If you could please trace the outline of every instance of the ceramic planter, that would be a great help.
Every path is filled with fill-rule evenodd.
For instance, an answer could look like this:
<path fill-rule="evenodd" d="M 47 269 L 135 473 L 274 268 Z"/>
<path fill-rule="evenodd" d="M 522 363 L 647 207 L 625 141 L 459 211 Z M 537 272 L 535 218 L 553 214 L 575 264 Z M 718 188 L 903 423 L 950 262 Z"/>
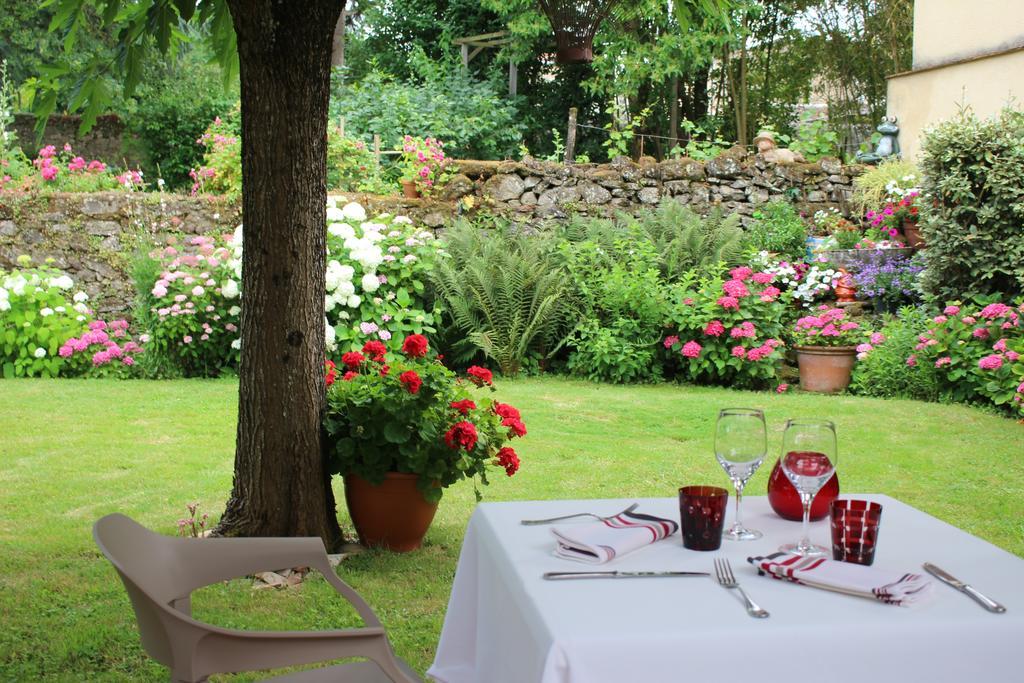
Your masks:
<path fill-rule="evenodd" d="M 419 475 L 400 473 L 388 473 L 382 485 L 374 485 L 357 475 L 351 473 L 344 476 L 344 487 L 347 507 L 361 543 L 368 547 L 377 547 L 399 552 L 408 552 L 419 548 L 437 510 L 437 504 L 426 501 L 416 485 Z"/>
<path fill-rule="evenodd" d="M 400 180 L 404 197 L 413 199 L 421 197 L 420 193 L 416 185 L 415 181 L 405 180 Z"/>
<path fill-rule="evenodd" d="M 924 248 L 925 244 L 920 231 L 918 224 L 912 221 L 904 221 L 902 225 L 902 230 L 906 238 L 906 243 L 908 247 L 915 249 L 920 249 Z"/>
<path fill-rule="evenodd" d="M 849 384 L 854 363 L 856 359 L 856 346 L 801 346 L 794 346 L 798 360 L 801 390 L 819 393 L 835 393 L 844 390 Z"/>

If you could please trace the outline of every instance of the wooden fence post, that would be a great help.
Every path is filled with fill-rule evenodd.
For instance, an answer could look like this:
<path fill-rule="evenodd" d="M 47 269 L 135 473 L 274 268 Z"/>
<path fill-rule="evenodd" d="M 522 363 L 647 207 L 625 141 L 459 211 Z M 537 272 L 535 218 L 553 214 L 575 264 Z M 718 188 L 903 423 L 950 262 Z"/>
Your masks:
<path fill-rule="evenodd" d="M 379 134 L 374 134 L 373 139 L 373 149 L 376 162 L 378 169 L 381 164 L 381 140 Z"/>
<path fill-rule="evenodd" d="M 568 122 L 568 128 L 566 137 L 565 156 L 565 163 L 569 164 L 574 163 L 575 157 L 576 135 L 577 133 L 576 128 L 577 108 L 573 107 L 569 109 Z"/>

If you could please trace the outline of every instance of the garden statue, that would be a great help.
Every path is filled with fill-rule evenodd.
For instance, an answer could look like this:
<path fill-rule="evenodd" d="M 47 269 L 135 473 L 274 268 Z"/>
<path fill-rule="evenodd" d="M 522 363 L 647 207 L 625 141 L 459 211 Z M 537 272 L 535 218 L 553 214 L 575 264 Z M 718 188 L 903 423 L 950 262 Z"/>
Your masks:
<path fill-rule="evenodd" d="M 779 164 L 791 164 L 797 162 L 804 162 L 805 158 L 798 152 L 791 150 L 778 148 L 774 135 L 771 131 L 761 130 L 753 141 L 759 154 L 767 161 Z"/>
<path fill-rule="evenodd" d="M 881 136 L 877 143 L 874 152 L 860 152 L 855 156 L 857 163 L 876 164 L 887 158 L 900 156 L 899 144 L 897 139 L 899 128 L 895 117 L 884 117 L 876 130 Z"/>

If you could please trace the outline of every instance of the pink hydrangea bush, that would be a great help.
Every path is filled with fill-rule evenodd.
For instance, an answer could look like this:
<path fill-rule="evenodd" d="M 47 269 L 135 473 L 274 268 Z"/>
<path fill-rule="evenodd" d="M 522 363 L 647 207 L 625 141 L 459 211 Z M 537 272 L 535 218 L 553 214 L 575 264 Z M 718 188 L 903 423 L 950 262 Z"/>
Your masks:
<path fill-rule="evenodd" d="M 663 345 L 678 363 L 680 374 L 684 379 L 700 383 L 725 384 L 740 386 L 767 386 L 773 383 L 781 361 L 784 344 L 781 339 L 784 327 L 783 320 L 786 309 L 783 295 L 775 285 L 775 275 L 744 266 L 730 270 L 727 278 L 713 277 L 695 281 L 685 281 L 674 289 L 670 317 L 670 334 L 664 338 Z"/>
<path fill-rule="evenodd" d="M 142 344 L 134 339 L 129 329 L 129 321 L 122 319 L 108 321 L 97 319 L 89 322 L 87 330 L 81 334 L 68 339 L 59 347 L 58 355 L 65 360 L 72 374 L 93 377 L 115 376 L 126 377 L 135 375 L 136 357 L 143 352 Z"/>
<path fill-rule="evenodd" d="M 954 400 L 961 401 L 983 400 L 999 406 L 1007 406 L 1020 414 L 1024 413 L 1024 304 L 1012 305 L 996 302 L 982 306 L 954 303 L 947 305 L 941 314 L 932 319 L 932 327 L 919 336 L 912 357 L 916 363 L 928 363 L 937 368 L 945 389 Z"/>
<path fill-rule="evenodd" d="M 859 323 L 849 320 L 844 310 L 823 304 L 819 306 L 809 315 L 799 318 L 789 335 L 794 344 L 805 346 L 857 346 L 859 354 L 865 351 L 861 346 L 865 333 Z"/>

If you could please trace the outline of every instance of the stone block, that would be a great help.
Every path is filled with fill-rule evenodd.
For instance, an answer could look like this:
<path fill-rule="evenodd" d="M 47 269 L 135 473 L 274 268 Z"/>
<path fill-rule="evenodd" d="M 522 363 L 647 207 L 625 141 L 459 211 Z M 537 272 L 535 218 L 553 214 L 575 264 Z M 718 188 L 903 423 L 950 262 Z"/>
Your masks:
<path fill-rule="evenodd" d="M 483 195 L 497 201 L 506 201 L 517 198 L 524 192 L 525 188 L 523 181 L 518 175 L 510 174 L 499 174 L 491 177 L 484 183 L 483 190 Z"/>
<path fill-rule="evenodd" d="M 656 204 L 660 202 L 661 194 L 659 189 L 655 187 L 645 187 L 638 192 L 638 198 L 641 203 L 650 205 L 651 204 Z"/>
<path fill-rule="evenodd" d="M 93 220 L 83 222 L 83 227 L 88 234 L 100 236 L 108 236 L 117 234 L 121 232 L 121 225 L 115 221 Z"/>
<path fill-rule="evenodd" d="M 583 202 L 597 205 L 607 203 L 612 197 L 611 192 L 605 188 L 588 180 L 583 180 L 576 185 L 577 189 Z"/>

